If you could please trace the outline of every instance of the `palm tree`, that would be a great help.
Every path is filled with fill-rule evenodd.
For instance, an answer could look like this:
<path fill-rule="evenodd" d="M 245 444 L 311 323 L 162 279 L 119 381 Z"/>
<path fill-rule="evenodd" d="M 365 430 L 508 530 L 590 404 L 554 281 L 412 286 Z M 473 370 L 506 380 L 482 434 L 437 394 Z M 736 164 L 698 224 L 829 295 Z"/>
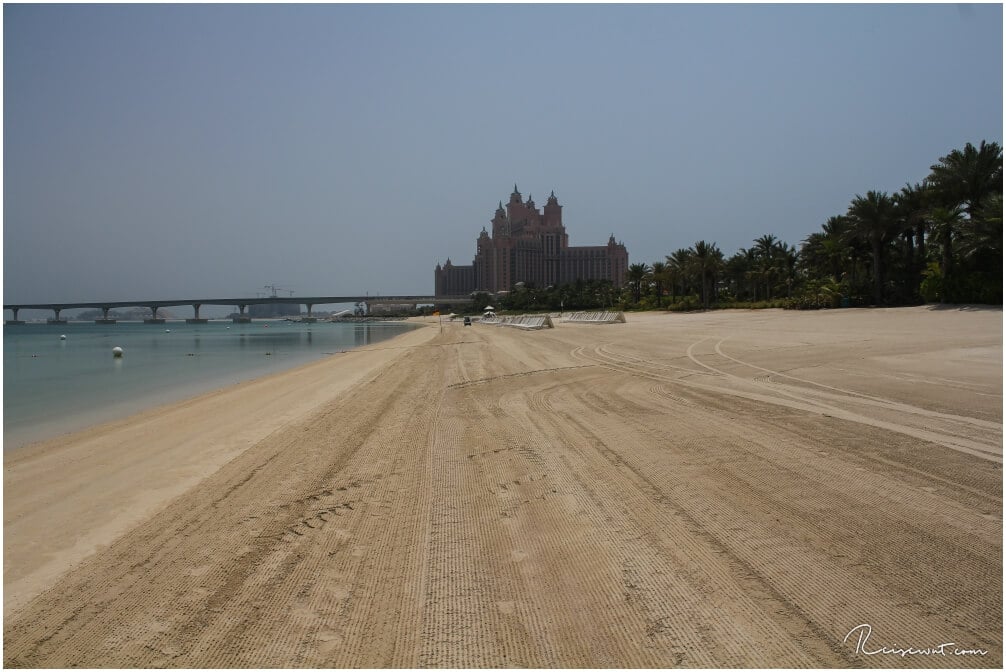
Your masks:
<path fill-rule="evenodd" d="M 758 282 L 759 272 L 757 268 L 757 250 L 754 248 L 741 248 L 740 253 L 744 254 L 745 278 L 750 283 L 749 285 L 751 300 L 756 302 L 758 299 Z"/>
<path fill-rule="evenodd" d="M 737 300 L 743 300 L 750 297 L 745 297 L 746 289 L 750 280 L 751 263 L 748 253 L 749 251 L 742 248 L 728 259 L 724 265 L 724 272 L 728 285 L 729 289 Z"/>
<path fill-rule="evenodd" d="M 896 225 L 893 199 L 885 192 L 868 191 L 865 197 L 857 195 L 849 207 L 848 214 L 852 228 L 851 231 L 856 238 L 868 242 L 872 252 L 872 270 L 874 285 L 874 300 L 876 305 L 880 305 L 882 300 L 882 255 L 884 246 L 888 243 Z"/>
<path fill-rule="evenodd" d="M 641 288 L 643 283 L 650 272 L 650 268 L 645 264 L 637 264 L 629 265 L 627 274 L 628 282 L 633 292 L 634 302 L 638 304 L 640 300 Z"/>
<path fill-rule="evenodd" d="M 655 292 L 656 292 L 658 309 L 662 304 L 662 295 L 664 283 L 667 277 L 668 267 L 664 262 L 657 261 L 652 264 L 651 273 L 653 279 Z"/>
<path fill-rule="evenodd" d="M 962 238 L 959 251 L 962 258 L 970 259 L 980 256 L 985 256 L 989 261 L 996 260 L 1001 267 L 1003 252 L 1003 197 L 1002 193 L 987 196 L 977 214 L 977 219 L 972 222 Z"/>
<path fill-rule="evenodd" d="M 770 257 L 775 249 L 778 242 L 778 239 L 772 234 L 766 234 L 754 240 L 756 250 L 761 257 Z"/>
<path fill-rule="evenodd" d="M 919 268 L 924 267 L 926 255 L 925 244 L 925 234 L 932 191 L 927 182 L 913 184 L 907 184 L 894 196 L 899 218 L 903 223 L 906 240 L 912 253 L 916 246 L 918 251 L 917 255 L 913 254 L 911 261 Z"/>
<path fill-rule="evenodd" d="M 775 261 L 775 257 L 778 247 L 778 240 L 773 234 L 766 234 L 753 241 L 755 244 L 754 250 L 758 261 L 758 268 L 759 274 L 765 285 L 767 299 L 771 301 L 771 293 L 772 281 L 776 275 Z"/>
<path fill-rule="evenodd" d="M 812 277 L 828 276 L 837 283 L 841 280 L 844 269 L 850 268 L 852 260 L 852 249 L 848 243 L 849 220 L 844 216 L 832 216 L 822 226 L 822 230 L 807 237 L 801 247 L 800 258 L 803 267 Z"/>
<path fill-rule="evenodd" d="M 963 151 L 955 149 L 931 166 L 932 173 L 927 180 L 934 190 L 940 202 L 947 207 L 963 205 L 970 219 L 975 219 L 985 197 L 991 194 L 1002 193 L 1003 188 L 1002 163 L 1002 148 L 996 142 L 986 143 L 983 139 L 977 148 L 968 142 Z"/>
<path fill-rule="evenodd" d="M 939 207 L 934 208 L 931 213 L 931 220 L 932 234 L 941 251 L 940 266 L 941 274 L 945 281 L 952 275 L 954 263 L 954 241 L 960 234 L 960 228 L 964 218 L 964 211 L 959 205 L 951 208 Z"/>
<path fill-rule="evenodd" d="M 807 236 L 802 242 L 800 256 L 804 269 L 811 276 L 816 278 L 820 275 L 826 274 L 829 269 L 829 258 L 826 250 L 826 246 L 829 241 L 828 237 L 822 232 L 816 232 Z"/>
<path fill-rule="evenodd" d="M 685 295 L 685 284 L 691 263 L 691 250 L 684 248 L 680 248 L 670 255 L 665 258 L 671 279 L 672 297 L 672 302 L 676 301 L 676 296 L 675 292 L 676 286 L 680 287 L 681 295 Z"/>
<path fill-rule="evenodd" d="M 787 291 L 787 298 L 792 298 L 792 285 L 797 279 L 797 267 L 799 259 L 799 254 L 796 248 L 786 243 L 780 243 L 776 251 L 777 265 L 780 274 L 786 283 Z"/>
<path fill-rule="evenodd" d="M 695 243 L 691 251 L 695 266 L 699 273 L 700 285 L 700 294 L 701 302 L 704 308 L 709 308 L 709 293 L 706 280 L 707 274 L 715 270 L 718 260 L 721 264 L 722 258 L 722 254 L 714 243 L 708 243 L 704 240 L 700 240 Z"/>
<path fill-rule="evenodd" d="M 719 295 L 718 291 L 720 278 L 726 266 L 725 258 L 723 253 L 713 242 L 709 266 L 710 277 L 711 299 L 715 302 L 719 302 Z"/>

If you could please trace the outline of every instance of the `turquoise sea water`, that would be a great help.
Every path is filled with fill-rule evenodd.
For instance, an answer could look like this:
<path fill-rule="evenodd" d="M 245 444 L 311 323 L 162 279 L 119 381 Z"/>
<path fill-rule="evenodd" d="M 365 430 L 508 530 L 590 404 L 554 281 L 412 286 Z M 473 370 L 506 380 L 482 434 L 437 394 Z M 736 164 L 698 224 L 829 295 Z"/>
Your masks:
<path fill-rule="evenodd" d="M 407 324 L 386 322 L 301 324 L 282 321 L 257 321 L 243 325 L 220 320 L 198 325 L 170 321 L 162 325 L 122 322 L 110 326 L 75 322 L 65 325 L 32 324 L 4 326 L 3 415 L 5 449 L 125 416 L 144 409 L 307 363 L 335 353 L 388 339 L 415 327 Z M 118 346 L 125 352 L 121 359 L 113 358 L 112 348 Z"/>

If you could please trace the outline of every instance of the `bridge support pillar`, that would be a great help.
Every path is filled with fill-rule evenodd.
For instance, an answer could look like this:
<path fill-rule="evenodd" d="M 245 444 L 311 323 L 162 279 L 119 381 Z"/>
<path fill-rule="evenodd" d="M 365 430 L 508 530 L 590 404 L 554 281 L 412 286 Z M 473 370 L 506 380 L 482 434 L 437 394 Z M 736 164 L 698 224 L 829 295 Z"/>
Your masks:
<path fill-rule="evenodd" d="M 193 324 L 204 324 L 209 321 L 206 319 L 201 319 L 199 316 L 199 312 L 201 305 L 197 303 L 193 304 L 194 312 L 194 318 L 186 319 L 186 323 Z"/>
<path fill-rule="evenodd" d="M 54 317 L 47 320 L 48 324 L 66 324 L 68 320 L 60 318 L 61 307 L 53 308 L 54 312 Z"/>
<path fill-rule="evenodd" d="M 13 325 L 22 325 L 26 323 L 18 318 L 19 308 L 11 308 L 13 315 L 13 320 L 6 320 L 4 324 Z"/>
<path fill-rule="evenodd" d="M 158 306 L 154 305 L 149 306 L 151 310 L 152 316 L 151 318 L 144 319 L 144 323 L 149 324 L 165 324 L 165 318 L 158 318 L 157 315 Z"/>
<path fill-rule="evenodd" d="M 305 304 L 307 308 L 307 316 L 301 318 L 301 322 L 310 323 L 315 323 L 317 320 L 312 313 L 313 304 Z"/>
<path fill-rule="evenodd" d="M 239 310 L 239 316 L 233 318 L 233 323 L 251 323 L 251 318 L 246 315 L 246 310 L 247 306 L 239 304 L 238 306 Z"/>
<path fill-rule="evenodd" d="M 95 320 L 95 324 L 115 324 L 117 320 L 107 317 L 110 309 L 108 306 L 103 306 L 102 309 L 103 313 L 103 317 Z"/>

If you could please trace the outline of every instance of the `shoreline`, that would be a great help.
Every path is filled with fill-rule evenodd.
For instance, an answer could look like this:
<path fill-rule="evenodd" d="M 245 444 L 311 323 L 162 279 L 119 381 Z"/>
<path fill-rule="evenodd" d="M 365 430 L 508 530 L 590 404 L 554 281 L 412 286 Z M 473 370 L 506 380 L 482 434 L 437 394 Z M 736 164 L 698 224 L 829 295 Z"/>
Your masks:
<path fill-rule="evenodd" d="M 409 349 L 422 346 L 437 333 L 434 329 L 418 328 L 371 346 L 364 346 L 288 369 L 148 408 L 114 420 L 97 423 L 53 437 L 4 449 L 4 535 L 5 539 L 4 616 L 40 593 L 45 586 L 68 569 L 104 547 L 263 438 L 311 415 L 313 411 L 352 389 L 364 377 L 403 356 Z M 73 463 L 79 470 L 66 484 L 65 466 Z M 281 411 L 271 414 L 274 402 L 280 402 Z"/>

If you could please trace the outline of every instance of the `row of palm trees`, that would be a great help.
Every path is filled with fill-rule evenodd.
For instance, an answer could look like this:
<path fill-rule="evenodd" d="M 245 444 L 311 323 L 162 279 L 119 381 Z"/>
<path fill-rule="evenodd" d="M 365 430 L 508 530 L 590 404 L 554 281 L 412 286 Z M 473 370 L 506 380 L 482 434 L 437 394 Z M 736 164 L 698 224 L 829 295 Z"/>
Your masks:
<path fill-rule="evenodd" d="M 982 141 L 977 147 L 969 143 L 961 150 L 955 149 L 931 166 L 929 176 L 920 183 L 908 184 L 895 194 L 872 190 L 854 197 L 845 213 L 828 218 L 820 230 L 807 236 L 799 250 L 768 233 L 754 240 L 752 246 L 726 258 L 716 244 L 701 240 L 689 248 L 679 249 L 654 264 L 631 264 L 627 274 L 628 302 L 662 307 L 665 295 L 672 305 L 679 305 L 678 297 L 694 297 L 703 308 L 714 303 L 772 301 L 783 299 L 796 306 L 819 305 L 823 294 L 828 305 L 837 305 L 842 298 L 854 305 L 912 304 L 925 301 L 1002 303 L 1002 149 L 998 143 Z"/>

